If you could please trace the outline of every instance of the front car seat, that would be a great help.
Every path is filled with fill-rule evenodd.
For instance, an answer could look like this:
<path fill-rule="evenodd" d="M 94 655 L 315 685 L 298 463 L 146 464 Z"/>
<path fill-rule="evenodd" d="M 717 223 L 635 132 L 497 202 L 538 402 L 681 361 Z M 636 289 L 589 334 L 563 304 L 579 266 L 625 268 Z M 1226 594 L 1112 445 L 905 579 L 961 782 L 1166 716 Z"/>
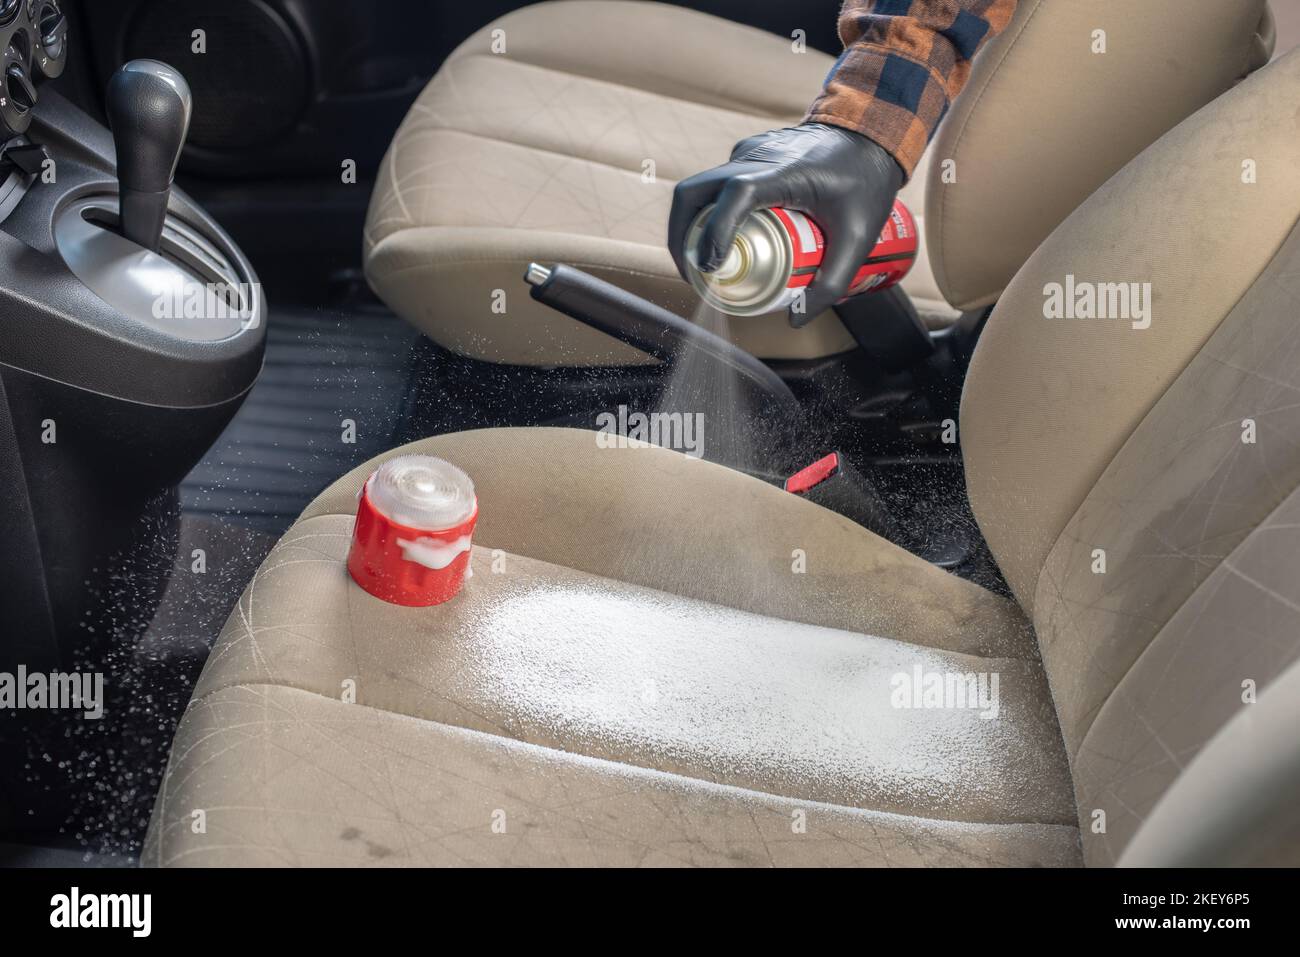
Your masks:
<path fill-rule="evenodd" d="M 371 286 L 388 305 L 439 344 L 462 355 L 502 363 L 570 366 L 649 363 L 644 353 L 533 302 L 520 279 L 529 261 L 568 262 L 689 317 L 697 301 L 664 248 L 675 181 L 724 161 L 738 139 L 798 122 L 819 91 L 833 58 L 815 51 L 797 52 L 792 40 L 672 5 L 624 0 L 559 0 L 514 11 L 470 37 L 448 59 L 399 128 L 378 175 L 365 230 L 365 271 Z M 1273 44 L 1265 0 L 1092 0 L 1087 4 L 1021 0 L 1011 25 L 985 49 L 927 155 L 900 195 L 919 220 L 923 248 L 904 286 L 931 327 L 993 302 L 1030 253 L 1093 190 L 1159 136 L 1267 60 Z M 727 332 L 740 347 L 764 359 L 815 359 L 853 349 L 857 343 L 830 311 L 797 331 L 780 315 L 729 321 Z"/>
<path fill-rule="evenodd" d="M 429 438 L 402 449 L 444 456 L 474 476 L 481 506 L 470 582 L 453 602 L 424 610 L 385 605 L 350 582 L 344 564 L 358 489 L 375 461 L 347 475 L 319 497 L 271 553 L 231 616 L 178 731 L 143 855 L 145 864 L 1300 864 L 1300 741 L 1294 734 L 1300 676 L 1300 367 L 1294 319 L 1300 276 L 1300 52 L 1274 62 L 1172 130 L 1098 190 L 1031 256 L 997 303 L 970 368 L 961 421 L 972 507 L 1017 600 L 1009 601 L 941 571 L 833 513 L 750 477 L 658 447 L 601 448 L 594 433 L 559 429 L 484 430 Z M 1045 318 L 1045 289 L 1069 276 L 1093 283 L 1151 283 L 1151 321 Z M 930 708 L 900 690 L 930 675 L 1000 678 L 997 708 Z"/>

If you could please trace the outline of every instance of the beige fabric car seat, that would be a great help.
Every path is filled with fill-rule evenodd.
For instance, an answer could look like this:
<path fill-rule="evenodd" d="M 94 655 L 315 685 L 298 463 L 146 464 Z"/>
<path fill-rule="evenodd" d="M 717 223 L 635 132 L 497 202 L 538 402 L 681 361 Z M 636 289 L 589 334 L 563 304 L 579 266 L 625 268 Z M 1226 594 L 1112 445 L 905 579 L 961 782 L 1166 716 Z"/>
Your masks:
<path fill-rule="evenodd" d="M 817 51 L 796 52 L 791 40 L 679 7 L 626 0 L 559 0 L 514 11 L 471 36 L 448 59 L 399 128 L 379 172 L 365 230 L 365 268 L 370 284 L 387 304 L 439 344 L 464 355 L 503 363 L 577 365 L 649 362 L 647 355 L 531 301 L 521 278 L 529 261 L 567 261 L 690 317 L 698 300 L 676 273 L 664 243 L 675 181 L 725 161 L 734 143 L 753 133 L 799 122 L 834 61 Z M 980 56 L 970 81 L 902 196 L 920 222 L 924 249 L 904 286 L 932 327 L 993 301 L 1036 246 L 1088 195 L 1148 144 L 1268 59 L 1273 37 L 1264 0 L 1091 0 L 1087 3 L 1021 0 L 1012 23 Z M 811 359 L 855 348 L 854 339 L 830 311 L 797 331 L 781 315 L 730 320 L 722 331 L 761 359 Z"/>
<path fill-rule="evenodd" d="M 658 447 L 601 448 L 592 432 L 558 429 L 485 430 L 433 437 L 392 452 L 423 451 L 454 460 L 475 478 L 481 510 L 470 579 L 457 599 L 429 610 L 388 606 L 350 583 L 344 564 L 358 489 L 375 461 L 340 479 L 310 506 L 257 572 L 213 651 L 176 737 L 144 853 L 145 864 L 1300 864 L 1300 413 L 1300 345 L 1295 322 L 1300 272 L 1300 52 L 1276 61 L 1169 132 L 1088 199 L 1030 258 L 998 302 L 976 352 L 963 398 L 962 430 L 972 505 L 1016 603 L 949 575 L 829 511 L 744 475 Z M 1084 283 L 1150 282 L 1150 318 L 1046 319 L 1046 292 L 1069 275 Z M 998 675 L 999 695 L 927 709 L 905 689 L 931 675 L 983 676 Z"/>

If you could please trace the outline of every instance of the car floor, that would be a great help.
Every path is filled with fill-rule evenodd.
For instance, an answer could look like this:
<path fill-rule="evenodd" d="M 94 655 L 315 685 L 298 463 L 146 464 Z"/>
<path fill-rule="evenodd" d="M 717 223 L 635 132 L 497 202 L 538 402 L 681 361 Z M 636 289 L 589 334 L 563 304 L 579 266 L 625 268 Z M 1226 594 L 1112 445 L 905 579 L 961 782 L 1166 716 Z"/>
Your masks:
<path fill-rule="evenodd" d="M 103 675 L 103 716 L 92 721 L 79 712 L 7 710 L 0 714 L 0 742 L 9 771 L 0 782 L 0 820 L 14 823 L 0 831 L 0 866 L 21 863 L 120 867 L 137 859 L 173 735 L 213 641 L 237 597 L 277 538 L 267 532 L 178 512 L 174 496 L 143 520 L 134 544 L 107 563 L 110 571 L 92 589 L 92 609 L 82 623 L 82 640 L 67 670 Z M 51 855 L 33 857 L 25 848 L 46 848 Z"/>
<path fill-rule="evenodd" d="M 289 308 L 273 310 L 268 324 L 266 358 L 258 382 L 215 445 L 181 485 L 181 507 L 186 515 L 224 521 L 278 536 L 293 522 L 314 495 L 347 471 L 393 445 L 412 372 L 418 335 L 411 326 L 383 309 L 320 310 Z"/>

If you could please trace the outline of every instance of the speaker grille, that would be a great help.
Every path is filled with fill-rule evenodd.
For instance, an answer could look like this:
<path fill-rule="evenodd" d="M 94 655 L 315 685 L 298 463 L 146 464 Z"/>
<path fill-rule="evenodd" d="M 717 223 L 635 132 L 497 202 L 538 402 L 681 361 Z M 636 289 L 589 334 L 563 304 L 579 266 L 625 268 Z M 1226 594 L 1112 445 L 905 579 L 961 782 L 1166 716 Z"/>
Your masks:
<path fill-rule="evenodd" d="M 180 70 L 190 85 L 194 105 L 188 143 L 198 148 L 231 153 L 269 144 L 292 131 L 303 114 L 309 95 L 308 67 L 302 44 L 288 22 L 261 0 L 227 0 L 217 5 L 208 0 L 144 0 L 136 10 L 124 38 L 124 58 L 157 58 Z M 206 53 L 196 53 L 193 49 L 195 29 L 205 31 Z"/>

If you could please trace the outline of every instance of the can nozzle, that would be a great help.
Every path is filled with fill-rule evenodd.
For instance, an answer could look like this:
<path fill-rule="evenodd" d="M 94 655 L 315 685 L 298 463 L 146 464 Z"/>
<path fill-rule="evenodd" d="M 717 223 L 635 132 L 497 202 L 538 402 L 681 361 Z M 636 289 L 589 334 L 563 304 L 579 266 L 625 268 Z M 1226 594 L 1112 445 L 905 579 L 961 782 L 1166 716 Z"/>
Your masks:
<path fill-rule="evenodd" d="M 742 280 L 749 274 L 751 259 L 748 246 L 741 237 L 737 237 L 731 246 L 726 257 L 720 266 L 712 274 L 706 274 L 706 278 L 710 281 L 722 284 L 728 284 Z"/>

